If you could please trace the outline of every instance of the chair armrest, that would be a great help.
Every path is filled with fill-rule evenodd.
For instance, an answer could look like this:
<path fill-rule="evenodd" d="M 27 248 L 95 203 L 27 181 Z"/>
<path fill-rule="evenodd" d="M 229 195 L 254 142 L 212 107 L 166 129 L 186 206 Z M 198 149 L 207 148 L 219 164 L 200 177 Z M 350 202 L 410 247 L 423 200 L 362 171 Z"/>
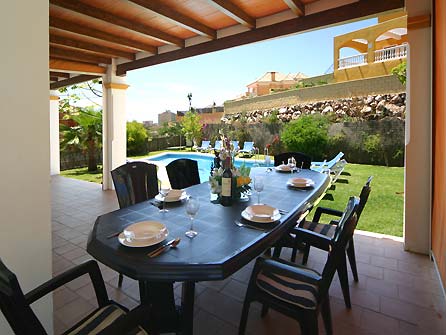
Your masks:
<path fill-rule="evenodd" d="M 88 261 L 68 270 L 44 283 L 26 294 L 25 297 L 26 301 L 30 304 L 65 284 L 81 276 L 88 273 L 92 281 L 98 302 L 99 307 L 106 305 L 109 301 L 108 296 L 102 276 L 97 262 L 93 260 Z"/>
<path fill-rule="evenodd" d="M 338 210 L 328 208 L 324 207 L 318 207 L 315 212 L 313 219 L 313 223 L 314 222 L 318 223 L 322 214 L 326 214 L 341 217 L 343 214 L 343 212 Z"/>
<path fill-rule="evenodd" d="M 107 335 L 126 334 L 137 327 L 142 325 L 143 323 L 147 321 L 150 314 L 150 308 L 146 305 L 140 305 L 129 312 L 125 315 L 121 316 L 108 326 L 101 331 L 96 334 L 101 335 Z"/>
<path fill-rule="evenodd" d="M 323 235 L 313 231 L 302 228 L 296 228 L 292 231 L 296 236 L 299 242 L 302 242 L 310 244 L 310 245 L 318 248 L 324 250 L 328 250 L 332 242 L 330 237 Z"/>
<path fill-rule="evenodd" d="M 262 263 L 262 270 L 270 271 L 276 274 L 299 280 L 304 281 L 311 284 L 318 285 L 322 277 L 317 271 L 301 266 L 283 260 L 278 258 L 272 259 L 264 259 Z"/>

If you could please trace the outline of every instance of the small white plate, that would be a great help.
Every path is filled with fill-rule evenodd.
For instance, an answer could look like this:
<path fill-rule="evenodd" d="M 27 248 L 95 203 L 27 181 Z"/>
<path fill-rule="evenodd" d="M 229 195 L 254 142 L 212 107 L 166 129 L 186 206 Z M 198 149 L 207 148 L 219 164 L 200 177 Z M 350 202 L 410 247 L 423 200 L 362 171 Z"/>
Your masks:
<path fill-rule="evenodd" d="M 307 178 L 292 178 L 288 180 L 287 185 L 297 188 L 305 188 L 314 186 L 315 182 L 311 179 Z"/>
<path fill-rule="evenodd" d="M 291 166 L 285 165 L 278 165 L 280 166 L 276 166 L 275 169 L 278 172 L 283 172 L 288 173 L 293 171 L 293 168 L 289 167 Z"/>
<path fill-rule="evenodd" d="M 177 202 L 183 200 L 187 198 L 187 193 L 183 190 L 172 190 L 168 193 L 174 192 L 178 192 L 178 194 L 174 194 L 172 197 L 170 194 L 164 198 L 161 194 L 157 194 L 155 197 L 155 199 L 162 202 L 163 201 L 167 202 L 165 203 L 173 202 Z"/>
<path fill-rule="evenodd" d="M 125 228 L 126 233 L 132 232 L 138 237 L 133 239 L 127 238 L 123 231 L 118 237 L 119 242 L 124 245 L 130 247 L 145 247 L 154 245 L 160 243 L 170 234 L 164 224 L 156 221 L 144 221 L 133 224 Z"/>
<path fill-rule="evenodd" d="M 245 219 L 252 222 L 261 223 L 271 223 L 276 221 L 280 219 L 281 215 L 278 209 L 272 207 L 267 205 L 252 205 L 247 207 L 243 212 L 242 210 L 241 216 Z"/>

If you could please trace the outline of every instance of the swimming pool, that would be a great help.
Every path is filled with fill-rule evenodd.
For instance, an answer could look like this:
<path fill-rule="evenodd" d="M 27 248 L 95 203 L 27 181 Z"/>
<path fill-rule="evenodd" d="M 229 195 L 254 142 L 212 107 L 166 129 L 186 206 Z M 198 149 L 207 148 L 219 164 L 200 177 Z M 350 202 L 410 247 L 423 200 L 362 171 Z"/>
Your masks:
<path fill-rule="evenodd" d="M 166 153 L 154 156 L 147 158 L 147 161 L 155 163 L 160 163 L 164 166 L 177 159 L 182 158 L 187 158 L 192 159 L 197 161 L 199 170 L 200 177 L 200 181 L 204 182 L 209 180 L 211 165 L 215 156 L 213 154 L 191 153 L 184 153 Z M 247 167 L 251 167 L 264 165 L 262 161 L 257 161 L 244 159 L 240 158 L 235 158 L 235 166 L 240 167 L 244 161 Z"/>

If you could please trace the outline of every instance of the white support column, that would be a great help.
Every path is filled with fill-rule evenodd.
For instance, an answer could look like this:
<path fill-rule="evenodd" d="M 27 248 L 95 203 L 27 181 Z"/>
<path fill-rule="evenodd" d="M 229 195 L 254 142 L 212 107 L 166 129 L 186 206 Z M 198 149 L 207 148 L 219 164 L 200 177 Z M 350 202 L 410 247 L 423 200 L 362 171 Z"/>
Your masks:
<path fill-rule="evenodd" d="M 424 254 L 428 254 L 430 249 L 431 205 L 431 170 L 432 166 L 431 147 L 431 122 L 432 116 L 431 99 L 432 67 L 431 63 L 432 57 L 432 45 L 431 41 L 432 35 L 431 26 L 417 29 L 408 29 L 408 36 L 409 49 L 407 71 L 407 86 L 406 137 L 405 170 L 405 215 L 404 238 L 406 250 Z M 431 0 L 406 0 L 406 8 L 409 18 L 427 14 L 431 14 Z"/>
<path fill-rule="evenodd" d="M 106 74 L 103 80 L 103 190 L 113 189 L 113 185 L 111 177 L 110 171 L 126 162 L 126 90 L 128 86 L 124 77 L 119 77 L 115 75 L 116 71 L 116 67 L 114 62 L 109 66 Z"/>
<path fill-rule="evenodd" d="M 59 97 L 56 91 L 50 91 L 50 175 L 56 175 L 60 174 L 60 150 L 59 127 Z"/>

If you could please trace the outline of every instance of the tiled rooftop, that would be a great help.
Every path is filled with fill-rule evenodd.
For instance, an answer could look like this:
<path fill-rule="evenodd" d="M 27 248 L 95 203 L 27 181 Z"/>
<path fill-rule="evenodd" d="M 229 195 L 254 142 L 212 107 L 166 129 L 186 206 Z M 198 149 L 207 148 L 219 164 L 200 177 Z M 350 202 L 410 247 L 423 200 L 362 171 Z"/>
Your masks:
<path fill-rule="evenodd" d="M 446 304 L 433 263 L 428 257 L 405 252 L 401 240 L 393 237 L 367 234 L 356 231 L 355 236 L 359 283 L 354 283 L 350 274 L 350 292 L 353 305 L 351 311 L 345 308 L 339 282 L 336 276 L 330 290 L 334 334 L 446 334 Z M 52 180 L 53 274 L 58 274 L 73 266 L 91 258 L 85 250 L 88 235 L 98 215 L 117 209 L 118 205 L 114 191 L 102 191 L 100 185 L 56 176 Z M 194 334 L 236 334 L 247 284 L 252 268 L 252 263 L 223 281 L 198 283 L 196 289 Z M 54 292 L 54 314 L 55 334 L 60 333 L 96 307 L 93 290 L 88 277 L 84 276 Z M 296 322 L 271 310 L 265 318 L 260 318 L 260 306 L 253 304 L 249 316 L 247 334 L 265 335 L 270 334 L 299 334 L 299 327 Z M 117 288 L 118 274 L 105 266 L 100 265 L 110 298 L 130 308 L 137 306 L 139 297 L 138 282 L 125 277 L 122 289 Z M 326 254 L 312 247 L 308 266 L 321 270 Z M 289 259 L 289 249 L 281 253 L 284 258 Z M 179 300 L 181 291 L 178 283 L 176 294 Z M 321 321 L 320 334 L 325 333 Z"/>

